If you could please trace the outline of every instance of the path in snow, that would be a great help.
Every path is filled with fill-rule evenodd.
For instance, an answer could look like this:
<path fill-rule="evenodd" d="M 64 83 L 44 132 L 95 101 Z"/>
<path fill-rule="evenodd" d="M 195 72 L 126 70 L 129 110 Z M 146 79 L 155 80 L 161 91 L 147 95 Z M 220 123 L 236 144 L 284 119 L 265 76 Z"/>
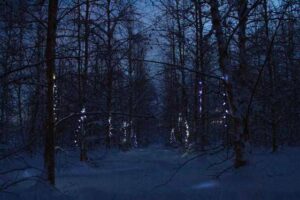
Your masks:
<path fill-rule="evenodd" d="M 167 184 L 154 189 L 154 187 L 167 181 L 177 167 L 187 159 L 175 151 L 158 146 L 153 146 L 146 149 L 138 149 L 127 152 L 119 152 L 109 153 L 105 156 L 95 160 L 90 164 L 84 164 L 76 162 L 78 164 L 71 164 L 68 168 L 59 171 L 57 179 L 57 188 L 73 199 L 84 200 L 95 200 L 99 199 L 104 200 L 159 200 L 170 199 L 175 200 L 224 199 L 228 199 L 232 200 L 239 199 L 245 200 L 250 199 L 300 199 L 300 167 L 299 150 L 275 155 L 267 153 L 256 155 L 252 162 L 248 167 L 226 174 L 219 180 L 212 179 L 211 175 L 227 167 L 223 165 L 218 169 L 206 169 L 209 164 L 218 160 L 217 156 L 207 156 L 191 162 L 187 165 Z"/>
<path fill-rule="evenodd" d="M 59 176 L 57 182 L 58 188 L 64 192 L 80 199 L 95 199 L 100 196 L 103 199 L 151 199 L 159 197 L 163 199 L 161 195 L 168 197 L 168 200 L 172 196 L 177 197 L 182 196 L 184 192 L 178 184 L 175 185 L 171 184 L 154 190 L 153 187 L 166 181 L 170 175 L 179 165 L 183 160 L 180 155 L 170 150 L 164 149 L 158 146 L 145 149 L 137 149 L 133 151 L 126 152 L 110 153 L 102 159 L 94 161 L 92 165 L 81 164 L 72 170 L 67 172 L 63 171 Z M 181 178 L 180 182 L 185 180 Z"/>

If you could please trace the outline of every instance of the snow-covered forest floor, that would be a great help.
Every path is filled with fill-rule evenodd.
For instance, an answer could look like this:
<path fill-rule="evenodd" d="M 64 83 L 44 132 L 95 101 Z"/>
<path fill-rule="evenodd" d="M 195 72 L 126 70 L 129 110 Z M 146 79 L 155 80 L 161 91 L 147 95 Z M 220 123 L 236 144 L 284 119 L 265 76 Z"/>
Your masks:
<path fill-rule="evenodd" d="M 90 159 L 89 163 L 79 163 L 78 158 L 78 152 L 68 151 L 60 152 L 57 159 L 57 178 L 56 188 L 51 188 L 41 181 L 29 181 L 23 182 L 0 193 L 0 200 L 30 199 L 39 200 L 60 200 L 64 199 L 85 200 L 129 200 L 178 199 L 183 200 L 228 199 L 232 200 L 239 199 L 245 200 L 250 199 L 271 199 L 286 200 L 300 199 L 300 148 L 281 148 L 278 153 L 273 154 L 265 150 L 255 150 L 250 156 L 250 162 L 246 167 L 237 170 L 230 168 L 232 161 L 224 161 L 227 155 L 226 151 L 200 156 L 194 159 L 197 154 L 185 154 L 176 150 L 157 145 L 151 147 L 122 152 L 115 150 L 103 151 L 105 150 L 89 152 Z M 25 162 L 30 163 L 38 168 L 42 168 L 41 159 L 22 156 L 22 159 L 1 161 L 1 170 L 5 172 L 9 168 L 22 168 Z M 1 184 L 12 179 L 16 180 L 38 175 L 40 171 L 33 169 L 27 169 L 12 173 L 1 175 Z"/>

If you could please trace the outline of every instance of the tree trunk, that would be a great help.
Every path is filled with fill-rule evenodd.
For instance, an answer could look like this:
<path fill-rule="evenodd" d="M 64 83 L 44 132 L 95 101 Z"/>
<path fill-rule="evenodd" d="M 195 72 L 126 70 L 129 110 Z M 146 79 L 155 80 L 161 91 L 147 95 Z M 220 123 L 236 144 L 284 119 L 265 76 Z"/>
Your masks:
<path fill-rule="evenodd" d="M 85 47 L 84 62 L 84 67 L 82 81 L 82 89 L 81 93 L 82 97 L 81 102 L 81 106 L 82 110 L 85 106 L 86 102 L 86 94 L 85 89 L 86 91 L 88 73 L 89 55 L 89 37 L 90 33 L 89 26 L 89 14 L 90 4 L 89 0 L 86 0 L 86 4 L 85 21 L 85 34 L 84 43 Z M 80 150 L 80 160 L 82 161 L 86 161 L 88 158 L 87 153 L 86 134 L 85 125 L 84 121 L 82 121 L 81 133 L 81 138 L 80 143 L 81 141 Z"/>
<path fill-rule="evenodd" d="M 111 143 L 111 139 L 112 121 L 112 113 L 113 83 L 113 71 L 114 73 L 113 67 L 114 67 L 112 62 L 113 56 L 112 47 L 113 31 L 111 27 L 111 7 L 110 9 L 111 4 L 111 0 L 107 0 L 106 10 L 107 20 L 107 57 L 106 61 L 107 67 L 107 100 L 106 104 L 107 108 L 107 112 L 106 123 L 107 123 L 106 128 L 106 147 L 110 149 Z"/>
<path fill-rule="evenodd" d="M 58 0 L 49 0 L 48 13 L 48 19 L 47 38 L 46 49 L 45 53 L 47 70 L 46 69 L 47 79 L 47 110 L 48 114 L 46 124 L 47 127 L 45 141 L 44 163 L 48 182 L 52 185 L 55 185 L 55 137 L 54 114 L 54 92 L 53 87 L 54 89 L 55 71 L 55 54 L 56 40 L 57 20 Z"/>
<path fill-rule="evenodd" d="M 228 52 L 226 45 L 226 40 L 225 35 L 223 31 L 221 23 L 222 21 L 221 16 L 219 10 L 219 6 L 218 1 L 211 0 L 209 3 L 210 4 L 212 19 L 213 29 L 214 27 L 217 40 L 218 49 L 219 57 L 219 62 L 220 68 L 224 78 L 224 84 L 231 117 L 233 119 L 234 139 L 234 143 L 235 159 L 234 164 L 236 168 L 240 167 L 246 164 L 246 161 L 244 156 L 245 140 L 244 135 L 245 137 L 244 131 L 247 130 L 245 126 L 248 123 L 244 123 L 243 116 L 243 111 L 240 104 L 239 106 L 237 102 L 236 97 L 233 92 L 238 92 L 238 90 L 242 88 L 244 91 L 244 86 L 240 84 L 241 79 L 234 83 L 232 77 L 233 79 L 233 74 L 229 70 L 230 64 Z M 243 74 L 240 76 L 245 76 L 243 69 L 238 71 Z M 237 95 L 240 93 L 236 93 Z"/>
<path fill-rule="evenodd" d="M 272 148 L 272 152 L 276 152 L 277 150 L 277 132 L 276 123 L 275 103 L 275 98 L 274 94 L 275 90 L 274 85 L 274 66 L 272 60 L 272 52 L 269 57 L 268 55 L 267 66 L 269 74 L 270 94 L 269 98 L 270 98 L 270 108 L 271 128 Z M 266 41 L 266 45 L 267 47 L 270 46 L 269 26 L 269 22 L 268 5 L 266 0 L 263 1 L 264 13 L 265 33 Z"/>

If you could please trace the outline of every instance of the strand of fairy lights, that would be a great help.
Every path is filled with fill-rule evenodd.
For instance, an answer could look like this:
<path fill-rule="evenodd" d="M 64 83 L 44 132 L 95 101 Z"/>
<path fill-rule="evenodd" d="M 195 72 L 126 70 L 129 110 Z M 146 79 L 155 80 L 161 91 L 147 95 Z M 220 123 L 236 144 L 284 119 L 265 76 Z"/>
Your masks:
<path fill-rule="evenodd" d="M 112 129 L 113 131 L 112 122 L 112 118 L 110 114 L 108 121 L 109 127 L 109 137 L 111 138 L 113 136 Z"/>
<path fill-rule="evenodd" d="M 184 123 L 185 127 L 185 133 L 186 131 L 185 136 L 185 145 L 187 149 L 189 146 L 189 139 L 190 135 L 189 126 L 187 120 L 185 120 L 185 125 Z"/>
<path fill-rule="evenodd" d="M 58 97 L 58 92 L 56 82 L 56 77 L 54 73 L 53 75 L 53 83 L 54 81 L 53 88 L 53 94 L 54 98 L 53 109 L 54 121 L 57 121 L 58 120 L 57 113 Z"/>
<path fill-rule="evenodd" d="M 227 102 L 227 96 L 225 91 L 222 93 L 223 97 L 223 105 L 222 103 L 223 109 L 225 112 L 223 115 L 223 117 L 222 117 L 224 121 L 224 127 L 227 128 L 228 126 L 227 122 L 227 118 L 229 114 L 229 112 Z M 228 76 L 226 75 L 224 75 L 223 79 L 226 83 L 228 80 Z"/>
<path fill-rule="evenodd" d="M 169 141 L 171 145 L 172 144 L 176 143 L 175 130 L 175 129 L 173 126 L 171 129 Z M 181 117 L 181 113 L 179 113 L 177 122 L 178 124 L 177 125 L 179 129 L 181 121 L 182 120 Z"/>
<path fill-rule="evenodd" d="M 182 115 L 183 114 L 179 113 L 178 120 L 178 127 L 180 127 L 182 120 Z"/>
<path fill-rule="evenodd" d="M 170 144 L 176 143 L 175 130 L 176 129 L 172 127 L 171 129 L 170 136 L 169 140 Z M 181 130 L 181 128 L 180 128 L 182 121 L 182 115 L 183 114 L 179 113 L 177 121 L 177 127 L 180 132 Z"/>
<path fill-rule="evenodd" d="M 186 120 L 184 120 L 184 126 L 185 130 L 184 139 L 185 147 L 188 148 L 189 144 L 190 131 L 189 128 L 188 121 Z M 182 115 L 183 114 L 179 113 L 178 118 L 178 126 L 179 130 L 181 130 L 180 128 L 183 121 Z M 170 140 L 171 142 L 175 142 L 176 138 L 175 139 L 174 129 L 171 130 Z"/>
<path fill-rule="evenodd" d="M 130 124 L 125 121 L 123 121 L 123 126 L 122 127 L 123 133 L 123 137 L 122 142 L 125 143 L 127 142 L 127 129 L 129 125 Z"/>
<path fill-rule="evenodd" d="M 201 115 L 202 109 L 202 105 L 203 91 L 203 84 L 201 80 L 198 82 L 199 86 L 199 95 L 198 93 L 199 97 L 199 111 Z"/>
<path fill-rule="evenodd" d="M 169 141 L 171 145 L 172 144 L 176 143 L 175 131 L 173 127 L 171 130 Z"/>
<path fill-rule="evenodd" d="M 136 147 L 138 146 L 136 133 L 133 131 L 132 126 L 133 121 L 132 123 L 132 121 L 129 123 L 125 121 L 123 121 L 122 129 L 123 133 L 123 137 L 122 142 L 125 143 L 127 142 L 127 135 L 128 135 L 127 131 L 128 127 L 131 127 L 130 136 L 133 141 L 133 147 L 137 148 Z"/>
<path fill-rule="evenodd" d="M 133 121 L 130 121 L 131 131 L 131 137 L 133 140 L 133 145 L 136 149 L 138 145 L 137 141 L 137 137 L 136 133 L 133 129 Z"/>
<path fill-rule="evenodd" d="M 84 123 L 87 118 L 86 114 L 86 110 L 85 107 L 83 107 L 80 113 L 81 113 L 81 115 L 79 119 L 78 120 L 79 124 L 76 130 L 75 131 L 75 138 L 74 142 L 77 146 L 78 144 L 79 139 L 80 141 L 80 133 L 83 131 L 84 127 Z"/>
<path fill-rule="evenodd" d="M 137 136 L 135 132 L 134 137 L 134 147 L 137 148 L 138 146 Z"/>
<path fill-rule="evenodd" d="M 178 118 L 178 130 L 181 131 L 183 131 L 181 129 L 182 119 L 182 115 L 183 114 L 179 113 Z M 180 132 L 180 134 L 181 134 L 181 133 Z"/>
<path fill-rule="evenodd" d="M 224 115 L 223 113 L 224 127 L 226 128 L 228 126 L 227 123 L 227 115 L 229 112 L 227 108 L 226 99 L 226 94 L 227 93 L 223 92 L 223 107 L 225 111 Z"/>

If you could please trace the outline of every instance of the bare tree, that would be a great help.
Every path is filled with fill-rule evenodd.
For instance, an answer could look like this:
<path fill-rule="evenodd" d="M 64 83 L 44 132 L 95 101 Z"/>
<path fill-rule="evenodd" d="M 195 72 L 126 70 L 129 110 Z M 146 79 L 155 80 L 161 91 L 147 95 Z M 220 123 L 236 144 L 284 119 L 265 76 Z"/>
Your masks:
<path fill-rule="evenodd" d="M 46 127 L 47 127 L 45 139 L 45 145 L 44 160 L 46 171 L 47 179 L 51 185 L 55 185 L 55 129 L 54 122 L 55 124 L 54 113 L 54 93 L 55 69 L 55 58 L 56 36 L 57 24 L 58 0 L 49 0 L 48 15 L 48 20 L 47 39 L 46 50 L 45 54 L 47 69 L 47 122 Z"/>

